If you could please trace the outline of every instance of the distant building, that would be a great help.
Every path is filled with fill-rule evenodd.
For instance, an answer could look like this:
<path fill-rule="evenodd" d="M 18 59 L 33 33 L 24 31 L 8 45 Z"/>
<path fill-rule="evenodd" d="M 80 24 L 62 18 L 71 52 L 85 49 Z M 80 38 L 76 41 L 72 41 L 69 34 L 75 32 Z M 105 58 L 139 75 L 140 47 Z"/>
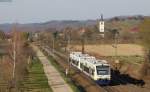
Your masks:
<path fill-rule="evenodd" d="M 99 31 L 101 36 L 104 37 L 105 25 L 103 17 L 103 15 L 101 15 L 101 19 L 99 21 Z"/>

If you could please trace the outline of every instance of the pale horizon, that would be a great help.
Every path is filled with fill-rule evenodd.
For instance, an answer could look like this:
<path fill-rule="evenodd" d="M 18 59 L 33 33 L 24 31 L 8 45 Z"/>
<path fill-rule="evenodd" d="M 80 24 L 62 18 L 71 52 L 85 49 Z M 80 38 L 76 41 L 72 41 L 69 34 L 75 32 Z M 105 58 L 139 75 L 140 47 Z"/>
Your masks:
<path fill-rule="evenodd" d="M 50 21 L 55 20 L 84 20 L 99 19 L 101 14 L 105 15 L 104 16 L 104 18 L 109 18 L 117 16 L 125 16 L 140 15 L 149 16 L 150 14 L 150 10 L 149 12 L 150 7 L 149 5 L 150 1 L 148 0 L 139 0 L 141 1 L 133 0 L 117 0 L 113 1 L 107 0 L 103 1 L 105 0 L 12 0 L 12 2 L 0 2 L 0 24 L 7 23 L 16 23 L 14 22 L 21 23 L 38 23 Z"/>

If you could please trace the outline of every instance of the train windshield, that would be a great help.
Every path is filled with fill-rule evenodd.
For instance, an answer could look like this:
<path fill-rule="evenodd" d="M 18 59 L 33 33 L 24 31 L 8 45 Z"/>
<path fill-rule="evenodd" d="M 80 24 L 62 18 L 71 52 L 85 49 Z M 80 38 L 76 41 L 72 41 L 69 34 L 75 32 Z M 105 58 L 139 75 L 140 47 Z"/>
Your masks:
<path fill-rule="evenodd" d="M 97 74 L 100 75 L 108 75 L 109 73 L 109 66 L 96 66 Z"/>

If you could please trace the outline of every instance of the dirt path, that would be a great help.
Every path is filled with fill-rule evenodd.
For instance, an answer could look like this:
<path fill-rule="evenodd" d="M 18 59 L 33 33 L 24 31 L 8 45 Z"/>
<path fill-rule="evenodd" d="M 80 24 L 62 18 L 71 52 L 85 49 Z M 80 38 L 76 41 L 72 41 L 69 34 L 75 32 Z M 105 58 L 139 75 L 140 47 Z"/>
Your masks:
<path fill-rule="evenodd" d="M 63 79 L 57 70 L 51 65 L 49 61 L 44 54 L 40 51 L 38 47 L 32 45 L 32 46 L 34 50 L 35 52 L 36 50 L 36 54 L 40 60 L 43 65 L 44 71 L 48 79 L 48 82 L 53 91 L 54 92 L 73 92 L 71 88 L 69 86 Z"/>

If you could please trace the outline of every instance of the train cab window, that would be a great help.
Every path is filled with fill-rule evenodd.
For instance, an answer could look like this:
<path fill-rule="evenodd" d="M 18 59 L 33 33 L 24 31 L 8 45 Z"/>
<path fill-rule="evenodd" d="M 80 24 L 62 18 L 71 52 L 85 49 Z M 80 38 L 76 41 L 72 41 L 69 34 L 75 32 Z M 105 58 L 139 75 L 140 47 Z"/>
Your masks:
<path fill-rule="evenodd" d="M 97 74 L 100 75 L 108 75 L 109 73 L 109 66 L 96 66 Z"/>

